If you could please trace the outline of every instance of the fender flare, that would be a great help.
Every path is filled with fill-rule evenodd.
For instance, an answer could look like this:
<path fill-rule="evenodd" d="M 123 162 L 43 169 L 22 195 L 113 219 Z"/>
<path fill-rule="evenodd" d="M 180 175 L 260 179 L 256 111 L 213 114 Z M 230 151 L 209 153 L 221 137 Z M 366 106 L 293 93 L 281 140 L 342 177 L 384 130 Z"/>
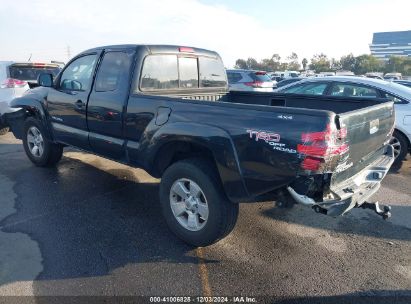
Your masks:
<path fill-rule="evenodd" d="M 46 131 L 46 135 L 47 139 L 53 141 L 52 133 L 48 118 L 48 114 L 44 106 L 43 102 L 35 98 L 28 96 L 24 96 L 22 97 L 16 98 L 11 101 L 10 106 L 13 108 L 19 108 L 23 110 L 8 114 L 8 120 L 11 126 L 13 133 L 18 132 L 16 133 L 22 134 L 25 120 L 28 116 L 34 116 L 42 125 Z"/>
<path fill-rule="evenodd" d="M 183 142 L 195 144 L 203 147 L 211 151 L 224 189 L 227 196 L 232 202 L 240 202 L 249 201 L 250 197 L 243 177 L 236 149 L 230 135 L 225 130 L 211 125 L 189 122 L 177 122 L 173 123 L 168 123 L 159 129 L 149 138 L 148 132 L 142 139 L 140 148 L 142 155 L 148 155 L 146 166 L 149 168 L 154 168 L 157 155 L 161 148 L 170 143 L 175 142 Z"/>

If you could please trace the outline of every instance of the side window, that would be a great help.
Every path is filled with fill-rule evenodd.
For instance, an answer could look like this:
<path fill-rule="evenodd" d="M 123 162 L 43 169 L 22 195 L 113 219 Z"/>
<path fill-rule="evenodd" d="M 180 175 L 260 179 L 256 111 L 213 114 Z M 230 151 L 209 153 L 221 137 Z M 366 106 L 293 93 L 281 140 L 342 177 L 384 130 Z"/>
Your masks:
<path fill-rule="evenodd" d="M 180 83 L 180 88 L 198 88 L 198 69 L 197 58 L 180 57 L 179 60 Z"/>
<path fill-rule="evenodd" d="M 94 55 L 89 55 L 83 56 L 77 59 L 68 65 L 63 72 L 60 81 L 60 88 L 64 90 L 84 91 L 89 90 L 92 79 L 92 75 L 96 61 L 98 55 L 92 54 Z"/>
<path fill-rule="evenodd" d="M 373 88 L 360 85 L 349 84 L 341 83 L 336 83 L 334 84 L 333 84 L 330 91 L 330 95 L 333 96 L 355 97 L 369 97 L 374 98 L 378 97 L 378 95 L 377 90 Z"/>
<path fill-rule="evenodd" d="M 200 77 L 200 87 L 225 87 L 227 84 L 226 72 L 223 63 L 219 59 L 204 57 L 199 57 Z"/>
<path fill-rule="evenodd" d="M 291 93 L 300 94 L 316 95 L 320 95 L 324 94 L 324 92 L 327 86 L 327 83 L 304 83 L 306 84 L 301 84 L 290 87 L 283 90 L 281 92 Z"/>
<path fill-rule="evenodd" d="M 130 64 L 130 58 L 126 53 L 122 52 L 107 52 L 104 56 L 102 63 L 99 69 L 98 74 L 96 79 L 95 90 L 99 92 L 115 91 L 120 83 L 121 83 L 122 77 L 127 76 L 123 73 L 128 73 L 128 68 Z"/>
<path fill-rule="evenodd" d="M 228 72 L 227 75 L 227 76 L 229 83 L 235 83 L 239 82 L 242 78 L 241 74 L 239 73 Z"/>
<path fill-rule="evenodd" d="M 143 91 L 150 91 L 166 89 L 177 89 L 179 86 L 177 59 L 177 55 L 152 55 L 145 58 L 142 70 L 141 77 L 141 82 L 140 86 Z"/>
<path fill-rule="evenodd" d="M 404 100 L 400 99 L 400 98 L 388 93 L 382 91 L 381 94 L 382 92 L 382 97 L 394 102 L 396 104 L 405 104 L 408 103 Z"/>

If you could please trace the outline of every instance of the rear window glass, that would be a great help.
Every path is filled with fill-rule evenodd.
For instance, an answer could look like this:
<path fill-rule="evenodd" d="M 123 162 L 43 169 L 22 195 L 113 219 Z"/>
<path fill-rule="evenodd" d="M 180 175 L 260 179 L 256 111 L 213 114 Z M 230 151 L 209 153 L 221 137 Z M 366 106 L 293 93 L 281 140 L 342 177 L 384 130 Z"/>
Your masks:
<path fill-rule="evenodd" d="M 303 84 L 292 86 L 283 90 L 282 91 L 282 92 L 299 94 L 318 95 L 322 95 L 326 89 L 327 85 L 326 83 L 311 83 L 307 84 Z"/>
<path fill-rule="evenodd" d="M 21 80 L 30 81 L 30 80 L 35 81 L 37 81 L 38 76 L 43 73 L 46 73 L 51 74 L 55 77 L 59 73 L 61 69 L 58 67 L 43 67 L 21 66 L 10 66 L 9 69 L 10 78 Z"/>
<path fill-rule="evenodd" d="M 227 76 L 229 83 L 235 83 L 239 82 L 242 78 L 241 74 L 239 73 L 231 72 L 227 72 Z"/>
<path fill-rule="evenodd" d="M 175 89 L 179 88 L 178 79 L 177 56 L 169 55 L 152 55 L 145 58 L 142 71 L 141 82 L 141 89 L 145 91 L 158 90 Z"/>
<path fill-rule="evenodd" d="M 142 91 L 151 91 L 172 89 L 182 89 L 214 87 L 226 87 L 227 81 L 226 72 L 221 60 L 207 57 L 179 57 L 176 55 L 150 55 L 144 60 L 141 77 L 140 87 Z"/>
<path fill-rule="evenodd" d="M 180 83 L 180 87 L 183 88 L 198 88 L 198 71 L 197 58 L 192 58 L 180 57 L 179 60 Z"/>
<path fill-rule="evenodd" d="M 213 58 L 201 57 L 199 58 L 200 74 L 200 87 L 225 87 L 227 84 L 226 72 L 222 63 L 221 60 L 215 59 Z"/>
<path fill-rule="evenodd" d="M 252 81 L 268 82 L 272 81 L 270 77 L 266 74 L 258 73 L 249 73 L 249 76 L 254 80 Z"/>
<path fill-rule="evenodd" d="M 337 84 L 333 84 L 330 95 L 334 96 L 353 97 L 371 97 L 375 98 L 378 96 L 377 91 L 376 89 L 359 85 L 354 84 L 350 84 L 338 83 Z"/>

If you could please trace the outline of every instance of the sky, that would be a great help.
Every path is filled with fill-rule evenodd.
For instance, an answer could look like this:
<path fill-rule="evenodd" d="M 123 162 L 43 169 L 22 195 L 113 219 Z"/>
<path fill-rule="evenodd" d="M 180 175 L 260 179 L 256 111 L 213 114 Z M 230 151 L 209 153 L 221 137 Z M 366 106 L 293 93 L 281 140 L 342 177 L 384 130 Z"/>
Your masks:
<path fill-rule="evenodd" d="M 2 1 L 0 8 L 0 60 L 27 61 L 44 61 L 57 60 L 67 62 L 69 58 L 86 49 L 103 45 L 130 43 L 155 44 L 170 44 L 199 47 L 216 51 L 222 56 L 226 67 L 232 67 L 238 58 L 254 57 L 258 60 L 268 58 L 277 52 L 283 59 L 295 51 L 301 60 L 305 57 L 309 59 L 316 53 L 324 53 L 331 57 L 337 58 L 349 53 L 356 55 L 368 53 L 373 32 L 411 30 L 411 22 L 409 15 L 411 8 L 411 0 L 257 0 L 253 1 L 232 0 L 85 0 L 56 1 L 52 0 L 20 0 L 18 1 Z"/>

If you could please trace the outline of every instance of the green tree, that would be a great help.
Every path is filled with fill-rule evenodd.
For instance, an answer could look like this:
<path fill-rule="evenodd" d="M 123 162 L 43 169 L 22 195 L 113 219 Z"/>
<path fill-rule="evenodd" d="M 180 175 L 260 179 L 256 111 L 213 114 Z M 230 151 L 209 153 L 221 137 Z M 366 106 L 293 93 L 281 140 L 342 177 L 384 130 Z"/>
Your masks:
<path fill-rule="evenodd" d="M 325 54 L 321 53 L 322 54 L 317 54 L 313 56 L 311 60 L 311 64 L 309 65 L 310 69 L 314 70 L 318 73 L 320 72 L 324 72 L 331 71 L 331 63 L 327 56 Z"/>
<path fill-rule="evenodd" d="M 308 60 L 305 58 L 303 58 L 302 62 L 303 70 L 306 70 L 307 68 Z"/>
<path fill-rule="evenodd" d="M 235 68 L 238 69 L 247 69 L 247 64 L 246 60 L 242 59 L 237 59 L 235 63 Z"/>
<path fill-rule="evenodd" d="M 287 57 L 288 61 L 289 61 L 288 64 L 287 69 L 290 70 L 295 70 L 297 71 L 301 69 L 300 63 L 299 63 L 298 59 L 298 55 L 294 52 L 292 52 L 290 56 Z"/>
<path fill-rule="evenodd" d="M 388 61 L 385 66 L 385 72 L 388 73 L 393 72 L 404 73 L 404 67 L 406 62 L 406 58 L 398 56 L 390 56 L 389 60 Z"/>
<path fill-rule="evenodd" d="M 354 71 L 356 60 L 356 59 L 352 53 L 349 54 L 344 56 L 342 56 L 340 60 L 341 66 L 342 69 L 348 71 Z"/>
<path fill-rule="evenodd" d="M 330 62 L 331 70 L 336 71 L 341 69 L 342 68 L 340 60 L 338 60 L 334 58 L 332 58 Z"/>
<path fill-rule="evenodd" d="M 277 71 L 281 69 L 281 58 L 279 54 L 276 53 L 272 55 L 271 59 L 273 66 L 272 65 L 273 71 Z"/>
<path fill-rule="evenodd" d="M 246 62 L 247 64 L 247 69 L 255 70 L 259 70 L 260 68 L 260 66 L 256 59 L 252 57 L 249 57 Z"/>
<path fill-rule="evenodd" d="M 363 55 L 357 56 L 355 59 L 355 63 L 353 71 L 356 75 L 360 75 L 364 74 L 368 72 L 378 72 L 382 70 L 382 64 L 380 60 L 372 55 L 365 54 Z"/>

